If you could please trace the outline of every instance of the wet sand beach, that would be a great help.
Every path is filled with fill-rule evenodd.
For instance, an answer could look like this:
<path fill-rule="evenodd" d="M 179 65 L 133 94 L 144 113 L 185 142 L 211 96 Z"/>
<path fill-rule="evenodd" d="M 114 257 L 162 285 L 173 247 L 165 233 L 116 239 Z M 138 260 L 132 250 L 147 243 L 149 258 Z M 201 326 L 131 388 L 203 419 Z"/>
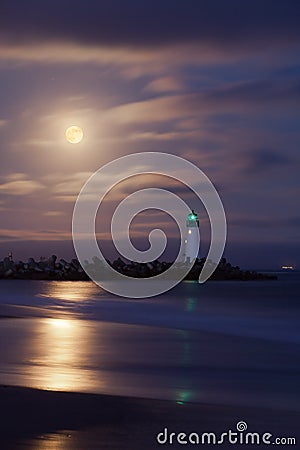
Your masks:
<path fill-rule="evenodd" d="M 88 284 L 30 282 L 4 283 L 0 310 L 0 401 L 1 409 L 0 432 L 0 449 L 60 450 L 194 448 L 198 445 L 177 443 L 178 434 L 215 433 L 219 439 L 222 433 L 237 432 L 237 423 L 244 421 L 249 433 L 270 433 L 273 443 L 276 438 L 294 438 L 300 443 L 299 428 L 300 419 L 299 396 L 299 286 L 298 281 L 288 286 L 284 280 L 274 287 L 270 284 L 210 284 L 200 291 L 195 284 L 184 284 L 170 294 L 156 299 L 139 302 L 107 296 Z M 230 449 L 233 444 L 224 439 L 220 447 Z M 211 448 L 213 443 L 198 444 L 203 448 Z M 286 448 L 286 445 L 276 443 L 276 448 Z M 157 442 L 159 432 L 162 442 Z M 234 448 L 244 448 L 239 443 Z"/>
<path fill-rule="evenodd" d="M 146 449 L 161 448 L 167 445 L 158 444 L 155 436 L 166 427 L 171 432 L 199 433 L 208 432 L 220 433 L 231 429 L 235 431 L 237 422 L 244 420 L 248 426 L 248 431 L 264 433 L 269 432 L 274 436 L 294 436 L 300 438 L 299 429 L 300 413 L 291 411 L 282 412 L 261 408 L 231 407 L 226 406 L 188 403 L 179 404 L 175 402 L 114 396 L 46 391 L 18 387 L 0 386 L 0 398 L 2 414 L 0 425 L 1 447 L 5 450 L 24 448 L 32 450 L 57 449 L 99 450 L 110 449 Z M 177 444 L 168 445 L 168 448 L 183 448 L 196 446 Z M 233 444 L 225 443 L 220 448 L 231 448 Z M 281 448 L 280 444 L 275 448 Z"/>

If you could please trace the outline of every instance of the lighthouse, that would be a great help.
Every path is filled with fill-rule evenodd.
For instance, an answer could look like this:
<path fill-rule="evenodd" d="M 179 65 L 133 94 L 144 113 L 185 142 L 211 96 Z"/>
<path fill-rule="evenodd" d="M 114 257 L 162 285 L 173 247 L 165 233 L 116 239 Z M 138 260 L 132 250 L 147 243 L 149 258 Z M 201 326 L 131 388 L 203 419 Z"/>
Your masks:
<path fill-rule="evenodd" d="M 188 262 L 192 262 L 198 257 L 199 247 L 199 222 L 197 213 L 193 210 L 188 216 L 186 222 L 187 232 L 187 236 L 185 242 L 185 254 L 184 261 Z"/>

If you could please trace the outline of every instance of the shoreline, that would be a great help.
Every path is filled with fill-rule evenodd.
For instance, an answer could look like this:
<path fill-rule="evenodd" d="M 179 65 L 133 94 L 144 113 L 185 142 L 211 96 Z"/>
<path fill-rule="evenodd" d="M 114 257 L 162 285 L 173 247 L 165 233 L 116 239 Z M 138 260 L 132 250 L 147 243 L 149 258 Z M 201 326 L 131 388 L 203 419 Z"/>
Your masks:
<path fill-rule="evenodd" d="M 242 407 L 191 403 L 179 404 L 173 401 L 71 392 L 48 391 L 16 386 L 0 386 L 0 397 L 3 414 L 0 423 L 0 441 L 5 449 L 23 448 L 32 449 L 40 448 L 45 449 L 61 448 L 65 449 L 90 450 L 97 449 L 102 450 L 110 448 L 119 449 L 150 449 L 162 447 L 156 441 L 156 436 L 166 427 L 171 432 L 196 432 L 200 433 L 207 432 L 221 433 L 230 429 L 234 430 L 237 422 L 244 420 L 248 425 L 249 431 L 263 433 L 269 432 L 276 436 L 295 436 L 299 443 L 299 432 L 297 432 L 300 416 L 300 412 L 249 407 Z M 221 448 L 231 448 L 232 444 L 223 444 Z M 171 448 L 182 448 L 182 445 L 174 444 Z"/>

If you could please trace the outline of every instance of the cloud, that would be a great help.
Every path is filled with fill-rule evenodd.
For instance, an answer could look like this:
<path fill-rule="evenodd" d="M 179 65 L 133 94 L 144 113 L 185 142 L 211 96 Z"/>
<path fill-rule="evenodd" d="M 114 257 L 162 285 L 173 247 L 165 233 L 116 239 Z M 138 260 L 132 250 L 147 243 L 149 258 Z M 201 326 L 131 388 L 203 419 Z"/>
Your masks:
<path fill-rule="evenodd" d="M 178 121 L 181 128 L 182 121 L 192 123 L 197 117 L 200 125 L 200 118 L 205 119 L 205 129 L 208 125 L 208 119 L 211 115 L 212 121 L 217 114 L 240 114 L 252 113 L 256 115 L 260 112 L 267 111 L 269 116 L 283 114 L 279 107 L 287 107 L 298 110 L 300 95 L 299 82 L 295 80 L 279 80 L 275 82 L 271 80 L 259 80 L 254 82 L 240 82 L 224 84 L 219 88 L 210 89 L 203 92 L 197 92 L 179 95 L 172 95 L 147 99 L 115 106 L 103 113 L 102 120 L 124 124 L 146 124 L 158 124 L 169 121 Z M 159 137 L 156 132 L 155 138 Z M 226 132 L 228 136 L 228 125 Z M 270 106 L 275 107 L 270 110 Z M 145 129 L 143 133 L 145 138 Z"/>
<path fill-rule="evenodd" d="M 132 78 L 147 74 L 162 74 L 166 65 L 176 67 L 186 63 L 203 67 L 210 63 L 219 65 L 259 55 L 264 55 L 263 62 L 271 60 L 275 55 L 269 49 L 275 49 L 277 53 L 297 46 L 300 41 L 299 17 L 300 3 L 289 1 L 265 0 L 262 8 L 260 0 L 248 2 L 216 0 L 209 2 L 202 0 L 187 0 L 183 2 L 168 0 L 161 2 L 142 2 L 138 0 L 99 2 L 90 2 L 83 8 L 79 0 L 74 0 L 71 5 L 65 0 L 44 1 L 41 9 L 38 0 L 28 0 L 24 6 L 15 1 L 2 0 L 1 5 L 0 28 L 0 60 L 5 61 L 72 64 L 77 63 L 113 64 L 123 68 L 123 75 Z M 148 84 L 148 89 L 154 92 L 167 92 L 183 89 L 179 82 L 169 73 Z"/>
<path fill-rule="evenodd" d="M 140 123 L 159 122 L 169 120 L 173 120 L 182 118 L 183 113 L 187 113 L 179 107 L 185 104 L 185 100 L 189 97 L 185 96 L 171 96 L 169 97 L 164 97 L 129 103 L 111 108 L 106 114 L 106 118 L 123 123 Z M 189 114 L 195 113 L 194 108 Z"/>
<path fill-rule="evenodd" d="M 281 217 L 275 214 L 272 219 L 272 225 L 270 225 L 270 216 L 263 216 L 263 214 L 259 217 L 254 217 L 250 214 L 244 214 L 246 215 L 232 214 L 232 215 L 228 224 L 230 228 L 234 227 L 235 230 L 241 229 L 248 230 L 248 229 L 257 230 L 257 233 L 263 230 L 268 230 L 268 234 L 271 236 L 272 232 L 275 237 L 279 230 L 289 230 L 287 234 L 290 234 L 292 229 L 298 230 L 300 223 L 300 216 L 295 216 Z"/>
<path fill-rule="evenodd" d="M 169 92 L 182 91 L 184 88 L 184 84 L 178 79 L 174 77 L 168 76 L 164 77 L 158 78 L 149 83 L 145 88 L 146 91 L 162 93 L 165 92 Z"/>
<path fill-rule="evenodd" d="M 292 226 L 297 227 L 297 230 L 300 226 L 300 216 L 293 216 L 286 220 L 285 225 L 288 226 Z"/>
<path fill-rule="evenodd" d="M 228 106 L 228 101 L 238 103 L 271 104 L 278 101 L 287 101 L 290 103 L 298 102 L 300 95 L 300 87 L 299 78 L 294 79 L 284 79 L 276 80 L 268 79 L 234 83 L 214 90 L 208 91 L 205 97 L 207 101 L 214 103 L 226 103 Z"/>
<path fill-rule="evenodd" d="M 244 160 L 245 164 L 243 170 L 246 174 L 252 175 L 255 173 L 259 173 L 264 172 L 268 170 L 276 168 L 285 169 L 289 165 L 293 163 L 293 159 L 291 156 L 287 156 L 284 152 L 274 149 L 255 149 L 248 152 Z"/>
<path fill-rule="evenodd" d="M 88 46 L 71 42 L 51 42 L 42 43 L 28 42 L 30 43 L 10 44 L 4 44 L 0 45 L 0 60 L 9 61 L 38 62 L 47 63 L 76 63 L 80 62 L 85 63 L 118 63 L 118 65 L 133 63 L 141 63 L 146 62 L 152 59 L 156 59 L 156 52 L 152 51 L 145 52 L 137 50 L 135 51 L 124 48 L 114 48 L 94 46 Z"/>
<path fill-rule="evenodd" d="M 266 229 L 270 227 L 270 222 L 269 218 L 254 218 L 250 216 L 249 217 L 241 216 L 236 217 L 236 214 L 235 217 L 231 217 L 229 224 L 230 226 L 231 227 L 246 228 L 250 228 L 258 230 L 259 229 Z"/>
<path fill-rule="evenodd" d="M 45 187 L 41 183 L 34 180 L 28 179 L 26 175 L 20 173 L 10 174 L 10 175 L 6 177 L 6 181 L 0 185 L 0 194 L 13 195 L 13 196 L 28 195 L 32 194 L 39 191 Z"/>
<path fill-rule="evenodd" d="M 26 140 L 23 142 L 22 143 L 23 146 L 36 147 L 40 148 L 45 147 L 53 147 L 56 143 L 56 141 L 52 140 L 40 139 L 36 139 L 33 138 Z M 15 142 L 15 145 L 19 145 L 19 143 Z"/>
<path fill-rule="evenodd" d="M 5 127 L 8 123 L 8 121 L 3 119 L 0 119 L 0 129 Z"/>
<path fill-rule="evenodd" d="M 75 204 L 77 197 L 77 195 L 58 195 L 56 196 L 57 200 L 64 202 Z"/>
<path fill-rule="evenodd" d="M 62 175 L 54 175 L 50 176 L 50 180 L 58 179 L 53 188 L 54 193 L 59 195 L 62 198 L 66 198 L 73 197 L 76 193 L 76 197 L 78 195 L 81 189 L 85 183 L 92 174 L 94 172 L 80 172 L 70 175 L 66 176 Z M 60 181 L 63 179 L 65 181 Z"/>
<path fill-rule="evenodd" d="M 197 140 L 205 133 L 201 133 L 201 131 L 190 131 L 186 132 L 182 131 L 157 132 L 153 131 L 148 131 L 146 132 L 139 132 L 131 133 L 128 138 L 131 141 L 139 140 L 160 141 L 169 141 L 176 140 L 178 143 L 178 140 L 187 139 L 193 140 L 193 139 Z"/>
<path fill-rule="evenodd" d="M 24 229 L 14 230 L 10 229 L 0 228 L 0 242 L 15 241 L 52 241 L 70 239 L 70 232 L 65 232 L 57 230 L 32 230 Z"/>
<path fill-rule="evenodd" d="M 218 48 L 207 48 L 207 45 L 189 43 L 153 48 L 128 47 L 121 44 L 117 46 L 94 44 L 87 45 L 83 43 L 70 41 L 61 41 L 57 41 L 33 42 L 35 41 L 17 43 L 5 42 L 0 43 L 0 61 L 19 63 L 16 67 L 22 68 L 25 63 L 44 64 L 58 64 L 69 65 L 81 63 L 99 65 L 106 65 L 110 64 L 121 69 L 120 73 L 126 78 L 132 79 L 151 74 L 157 76 L 165 72 L 166 68 L 173 69 L 188 63 L 195 65 L 230 63 L 236 62 L 241 59 L 246 59 L 249 55 L 237 48 L 228 52 Z M 265 49 L 261 49 L 261 53 L 264 54 Z"/>
<path fill-rule="evenodd" d="M 61 216 L 65 214 L 63 211 L 48 211 L 44 213 L 44 216 L 51 217 L 56 217 Z"/>
<path fill-rule="evenodd" d="M 174 2 L 174 0 L 165 0 L 161 2 L 142 2 L 138 0 L 101 2 L 88 2 L 84 8 L 79 0 L 74 0 L 71 6 L 66 0 L 55 0 L 43 2 L 43 9 L 37 0 L 28 0 L 22 5 L 15 0 L 3 0 L 1 6 L 0 27 L 2 40 L 16 42 L 48 41 L 52 40 L 69 41 L 100 45 L 130 47 L 153 47 L 158 45 L 187 42 L 200 42 L 217 46 L 231 46 L 250 45 L 251 41 L 263 43 L 274 41 L 279 44 L 293 40 L 299 40 L 299 15 L 300 7 L 298 2 L 289 1 L 265 0 L 263 6 L 259 0 L 248 2 L 215 0 L 211 2 L 203 0 L 187 0 L 183 2 Z"/>

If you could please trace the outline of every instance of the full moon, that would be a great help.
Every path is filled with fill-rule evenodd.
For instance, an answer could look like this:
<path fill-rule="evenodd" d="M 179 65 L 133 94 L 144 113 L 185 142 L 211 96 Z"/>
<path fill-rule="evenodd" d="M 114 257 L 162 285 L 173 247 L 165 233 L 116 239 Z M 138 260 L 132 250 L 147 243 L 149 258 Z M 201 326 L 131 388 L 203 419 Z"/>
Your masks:
<path fill-rule="evenodd" d="M 78 126 L 70 126 L 66 131 L 66 138 L 69 143 L 76 144 L 80 143 L 83 137 L 83 129 Z"/>

